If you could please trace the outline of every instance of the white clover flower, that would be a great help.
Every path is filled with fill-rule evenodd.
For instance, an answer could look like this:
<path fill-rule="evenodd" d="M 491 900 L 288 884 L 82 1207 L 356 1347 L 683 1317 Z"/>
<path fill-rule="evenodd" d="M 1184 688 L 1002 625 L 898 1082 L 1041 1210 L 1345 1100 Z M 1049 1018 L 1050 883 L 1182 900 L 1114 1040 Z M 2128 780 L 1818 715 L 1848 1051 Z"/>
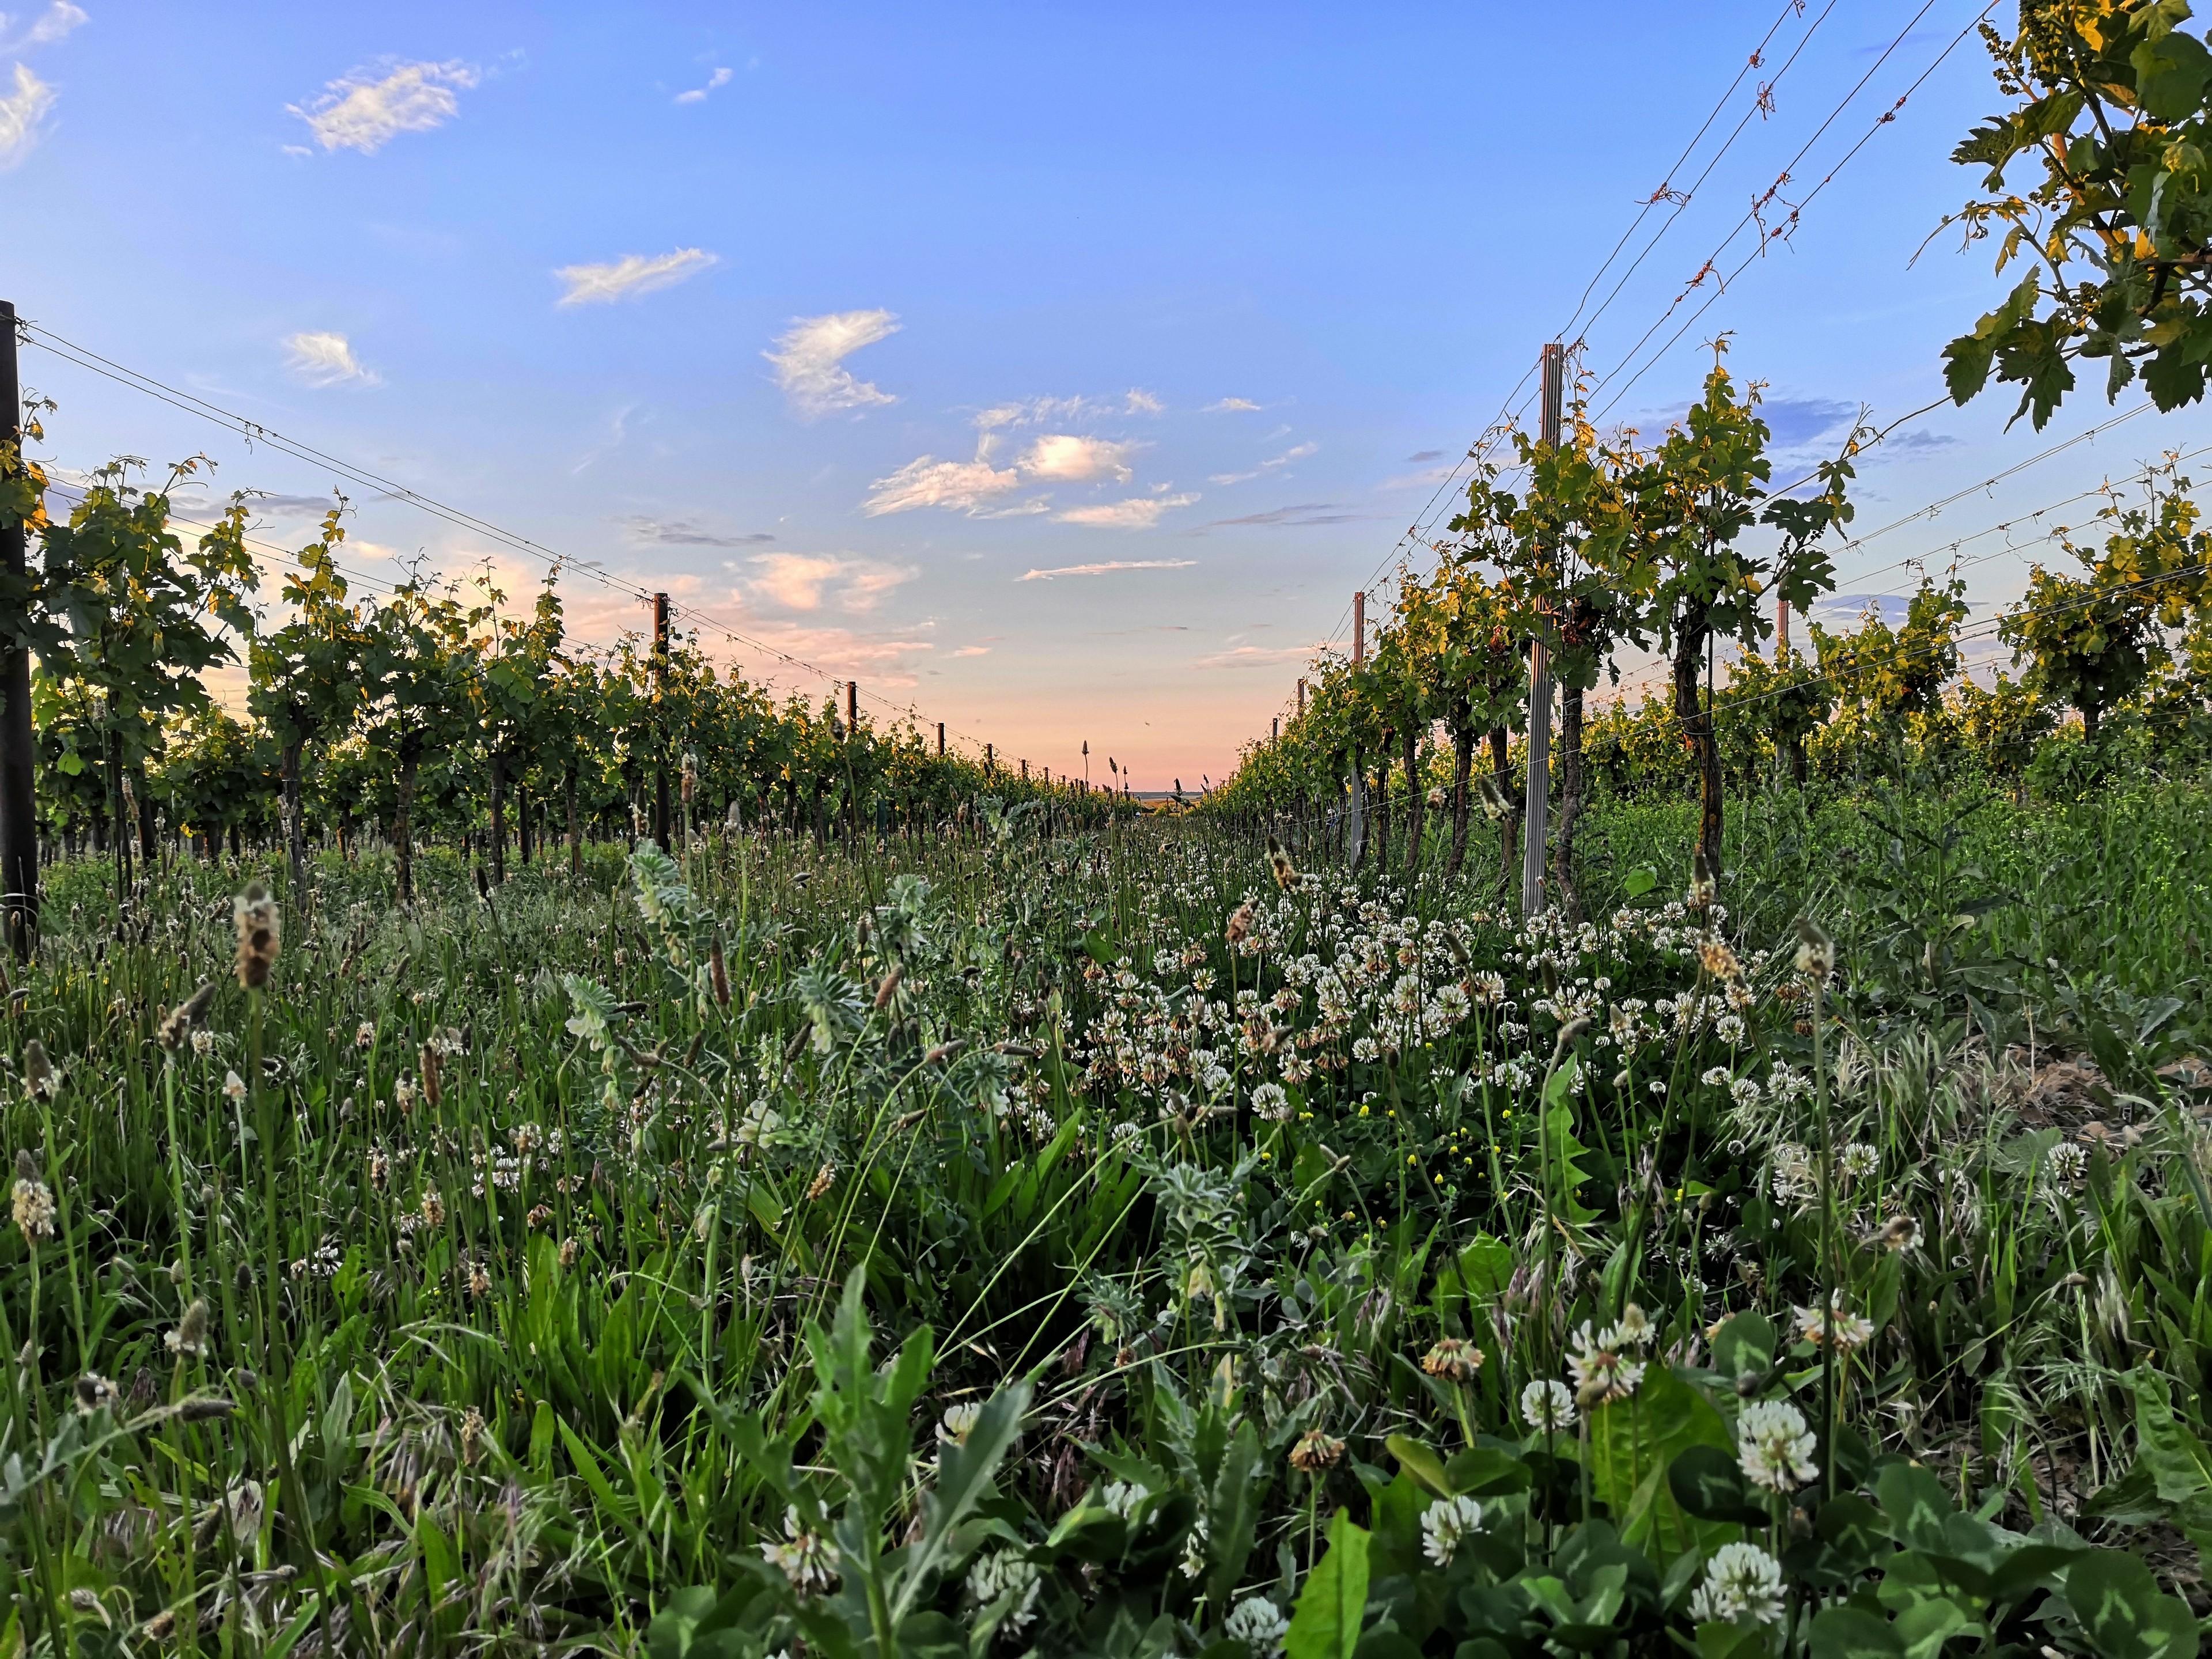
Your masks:
<path fill-rule="evenodd" d="M 1843 1175 L 1855 1180 L 1868 1178 L 1878 1173 L 1881 1161 L 1879 1149 L 1869 1143 L 1853 1142 L 1845 1146 L 1840 1155 L 1839 1162 Z"/>
<path fill-rule="evenodd" d="M 942 1414 L 938 1431 L 939 1441 L 964 1445 L 981 1409 L 981 1402 L 963 1401 L 949 1405 Z"/>
<path fill-rule="evenodd" d="M 1586 1321 L 1577 1334 L 1576 1346 L 1567 1360 L 1582 1399 L 1594 1402 L 1626 1398 L 1636 1391 L 1646 1368 L 1644 1363 L 1628 1359 L 1618 1346 L 1608 1340 L 1613 1333 L 1596 1334 Z"/>
<path fill-rule="evenodd" d="M 764 1558 L 781 1572 L 793 1589 L 807 1596 L 834 1587 L 838 1577 L 833 1548 L 823 1538 L 805 1528 L 794 1506 L 787 1510 L 784 1526 L 787 1535 L 786 1541 L 763 1543 L 760 1547 Z"/>
<path fill-rule="evenodd" d="M 1818 1472 L 1814 1459 L 1816 1442 L 1797 1407 L 1785 1401 L 1751 1401 L 1741 1407 L 1737 1425 L 1739 1462 L 1747 1478 L 1767 1492 L 1788 1492 L 1812 1480 Z"/>
<path fill-rule="evenodd" d="M 375 1039 L 376 1029 L 374 1021 L 363 1020 L 357 1026 L 356 1036 L 356 1047 L 364 1049 L 372 1046 Z"/>
<path fill-rule="evenodd" d="M 1373 1037 L 1364 1036 L 1355 1040 L 1352 1048 L 1354 1059 L 1363 1063 L 1372 1063 L 1379 1058 L 1381 1052 L 1380 1046 Z"/>
<path fill-rule="evenodd" d="M 2089 1157 L 2083 1146 L 2069 1142 L 2061 1142 L 2051 1146 L 2045 1156 L 2046 1167 L 2051 1178 L 2060 1185 L 2070 1188 L 2079 1182 L 2086 1173 Z"/>
<path fill-rule="evenodd" d="M 1730 1086 L 1733 1074 L 1727 1066 L 1715 1066 L 1707 1069 L 1702 1075 L 1701 1080 L 1706 1086 L 1725 1088 Z"/>
<path fill-rule="evenodd" d="M 1722 1016 L 1715 1023 L 1716 1035 L 1730 1048 L 1741 1046 L 1747 1034 L 1746 1022 L 1738 1015 L 1731 1012 Z"/>
<path fill-rule="evenodd" d="M 191 1032 L 191 1042 L 195 1055 L 204 1058 L 214 1051 L 216 1040 L 214 1033 L 203 1027 Z"/>
<path fill-rule="evenodd" d="M 966 1586 L 969 1597 L 981 1607 L 987 1607 L 1004 1598 L 1012 1598 L 1012 1603 L 1001 1628 L 1016 1633 L 1032 1622 L 1041 1589 L 1039 1571 L 1035 1564 L 1012 1550 L 1003 1550 L 979 1558 L 968 1574 Z"/>
<path fill-rule="evenodd" d="M 1254 1114 L 1263 1120 L 1279 1121 L 1287 1118 L 1290 1110 L 1286 1092 L 1281 1085 L 1271 1082 L 1260 1084 L 1251 1092 L 1251 1105 Z"/>
<path fill-rule="evenodd" d="M 1761 1097 L 1761 1089 L 1757 1081 L 1748 1077 L 1736 1079 L 1729 1086 L 1729 1091 L 1734 1105 L 1740 1109 L 1747 1109 L 1756 1107 Z"/>
<path fill-rule="evenodd" d="M 1826 1318 L 1817 1308 L 1795 1307 L 1798 1337 L 1818 1346 L 1832 1334 L 1839 1352 L 1848 1353 L 1870 1340 L 1875 1332 L 1869 1322 L 1844 1310 L 1841 1289 L 1832 1291 L 1829 1311 Z"/>
<path fill-rule="evenodd" d="M 1761 1626 L 1778 1623 L 1784 1613 L 1782 1571 L 1778 1562 L 1758 1545 L 1736 1541 L 1720 1547 L 1707 1563 L 1705 1575 L 1690 1603 L 1692 1618 L 1700 1623 L 1732 1621 L 1746 1619 Z"/>
<path fill-rule="evenodd" d="M 1555 1379 L 1540 1379 L 1529 1382 L 1520 1394 L 1520 1410 L 1523 1419 L 1532 1430 L 1553 1433 L 1573 1425 L 1578 1417 L 1572 1393 L 1565 1383 Z"/>
<path fill-rule="evenodd" d="M 1270 1659 L 1283 1650 L 1290 1626 L 1289 1618 L 1273 1602 L 1260 1595 L 1242 1599 L 1232 1607 L 1224 1622 L 1224 1632 L 1232 1639 L 1243 1642 L 1255 1659 Z"/>
<path fill-rule="evenodd" d="M 1440 1568 L 1449 1565 L 1462 1540 L 1481 1528 L 1482 1507 L 1474 1498 L 1462 1495 L 1436 1501 L 1422 1516 L 1423 1551 L 1431 1561 Z"/>

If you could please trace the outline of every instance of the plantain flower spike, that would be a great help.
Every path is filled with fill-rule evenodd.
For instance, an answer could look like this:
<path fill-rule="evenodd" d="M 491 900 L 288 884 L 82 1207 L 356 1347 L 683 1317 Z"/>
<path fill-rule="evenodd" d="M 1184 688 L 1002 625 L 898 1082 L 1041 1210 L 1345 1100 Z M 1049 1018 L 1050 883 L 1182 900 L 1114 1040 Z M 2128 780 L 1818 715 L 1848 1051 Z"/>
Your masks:
<path fill-rule="evenodd" d="M 234 902 L 234 914 L 237 939 L 236 973 L 240 984 L 250 992 L 264 988 L 280 951 L 281 928 L 276 903 L 264 885 L 258 881 L 249 884 Z"/>

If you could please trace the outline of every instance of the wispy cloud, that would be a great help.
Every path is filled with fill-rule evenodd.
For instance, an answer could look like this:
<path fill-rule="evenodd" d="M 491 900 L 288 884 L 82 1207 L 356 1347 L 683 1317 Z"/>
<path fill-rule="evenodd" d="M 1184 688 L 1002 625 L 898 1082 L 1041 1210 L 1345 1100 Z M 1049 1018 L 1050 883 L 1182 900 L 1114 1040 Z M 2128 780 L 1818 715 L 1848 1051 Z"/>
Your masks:
<path fill-rule="evenodd" d="M 477 67 L 460 61 L 424 62 L 386 64 L 376 70 L 359 69 L 326 84 L 324 92 L 305 104 L 286 106 L 306 123 L 316 143 L 325 151 L 349 149 L 371 155 L 400 133 L 430 131 L 456 117 L 460 111 L 457 93 L 476 88 L 482 76 Z"/>
<path fill-rule="evenodd" d="M 1125 395 L 1124 406 L 1126 413 L 1155 415 L 1164 412 L 1164 406 L 1161 399 L 1151 392 L 1140 388 L 1132 388 Z"/>
<path fill-rule="evenodd" d="M 960 647 L 949 653 L 952 659 L 966 659 L 981 657 L 990 653 L 991 647 L 981 645 L 971 645 Z"/>
<path fill-rule="evenodd" d="M 1239 473 L 1212 475 L 1208 481 L 1218 485 L 1230 485 L 1247 482 L 1285 467 L 1317 452 L 1319 444 L 1310 441 L 1293 447 L 1282 453 L 1260 463 L 1253 471 Z"/>
<path fill-rule="evenodd" d="M 1018 580 L 1022 581 L 1047 580 L 1066 577 L 1085 577 L 1129 570 L 1168 569 L 1190 568 L 1198 562 L 1191 560 L 1141 560 L 1138 561 L 1110 561 L 1047 568 L 1032 568 Z"/>
<path fill-rule="evenodd" d="M 852 556 L 776 552 L 753 556 L 748 562 L 756 573 L 746 584 L 750 589 L 793 611 L 811 611 L 819 609 L 827 592 L 834 587 L 838 605 L 847 612 L 861 613 L 872 610 L 883 599 L 918 574 L 912 568 Z"/>
<path fill-rule="evenodd" d="M 20 62 L 14 66 L 14 91 L 0 98 L 0 171 L 14 167 L 27 156 L 44 136 L 47 120 L 57 98 L 53 89 Z"/>
<path fill-rule="evenodd" d="M 1155 526 L 1165 512 L 1194 503 L 1200 498 L 1195 492 L 1174 495 L 1159 494 L 1069 508 L 1054 515 L 1061 522 L 1092 527 L 1122 529 L 1147 529 Z"/>
<path fill-rule="evenodd" d="M 769 532 L 716 533 L 688 519 L 662 520 L 643 515 L 632 515 L 622 521 L 632 543 L 648 545 L 714 547 L 732 549 L 771 543 L 777 539 Z"/>
<path fill-rule="evenodd" d="M 309 386 L 324 386 L 349 383 L 372 386 L 379 383 L 380 377 L 358 360 L 345 334 L 330 331 L 302 331 L 288 336 L 282 343 L 287 350 L 287 366 L 295 377 Z"/>
<path fill-rule="evenodd" d="M 1271 647 L 1242 645 L 1227 650 L 1195 659 L 1193 666 L 1203 669 L 1274 666 L 1291 662 L 1306 660 L 1322 647 L 1311 645 Z"/>
<path fill-rule="evenodd" d="M 1425 449 L 1415 453 L 1406 459 L 1408 465 L 1420 465 L 1433 462 L 1443 459 L 1446 452 L 1432 449 Z"/>
<path fill-rule="evenodd" d="M 1251 400 L 1237 397 L 1227 397 L 1205 407 L 1201 412 L 1258 412 L 1262 406 Z"/>
<path fill-rule="evenodd" d="M 562 307 L 611 302 L 638 297 L 679 283 L 719 263 L 716 255 L 692 246 L 655 256 L 631 254 L 609 263 L 577 264 L 557 269 L 554 274 L 567 287 L 556 303 Z"/>
<path fill-rule="evenodd" d="M 937 507 L 975 515 L 1019 488 L 1022 475 L 1014 468 L 997 469 L 982 457 L 969 462 L 943 460 L 924 454 L 873 483 L 861 511 L 872 517 L 927 507 Z M 1044 511 L 1044 503 L 1025 504 L 1019 511 Z"/>
<path fill-rule="evenodd" d="M 16 52 L 59 42 L 90 19 L 88 13 L 68 0 L 55 0 L 17 36 L 7 33 L 10 19 L 0 13 L 0 52 Z"/>
<path fill-rule="evenodd" d="M 886 309 L 870 309 L 795 319 L 764 356 L 775 368 L 776 381 L 801 417 L 811 419 L 836 410 L 890 404 L 896 399 L 872 383 L 858 380 L 842 365 L 843 358 L 899 331 L 896 316 Z"/>
<path fill-rule="evenodd" d="M 702 87 L 684 91 L 677 94 L 673 101 L 679 105 L 689 105 L 704 102 L 711 93 L 727 84 L 733 77 L 733 71 L 728 67 L 717 67 Z"/>
<path fill-rule="evenodd" d="M 1109 477 L 1126 483 L 1133 475 L 1125 458 L 1136 447 L 1135 444 L 1065 434 L 1041 435 L 1026 450 L 1017 464 L 1022 471 L 1036 478 L 1069 483 L 1086 482 Z"/>
<path fill-rule="evenodd" d="M 1316 526 L 1356 521 L 1376 516 L 1352 512 L 1336 503 L 1318 502 L 1291 505 L 1249 514 L 1210 521 L 1212 526 L 1247 526 L 1279 527 Z"/>

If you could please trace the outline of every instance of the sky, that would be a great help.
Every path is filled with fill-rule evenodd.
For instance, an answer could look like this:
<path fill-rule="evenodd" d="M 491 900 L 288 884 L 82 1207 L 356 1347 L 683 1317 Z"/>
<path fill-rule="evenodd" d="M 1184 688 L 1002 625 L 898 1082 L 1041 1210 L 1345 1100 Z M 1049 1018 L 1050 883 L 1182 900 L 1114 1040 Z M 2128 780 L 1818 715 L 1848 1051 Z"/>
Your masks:
<path fill-rule="evenodd" d="M 0 191 L 21 234 L 0 247 L 0 294 L 35 326 L 21 375 L 55 404 L 44 455 L 66 479 L 119 455 L 216 464 L 180 504 L 252 488 L 272 572 L 341 488 L 350 501 L 344 562 L 374 592 L 414 568 L 492 580 L 522 605 L 558 555 L 574 633 L 602 641 L 649 621 L 641 591 L 664 590 L 711 653 L 787 692 L 857 678 L 866 708 L 1063 775 L 1116 760 L 1143 789 L 1219 781 L 1282 711 L 1316 647 L 1348 643 L 1351 593 L 1385 613 L 1399 562 L 1425 565 L 1481 435 L 1526 399 L 1541 343 L 1567 337 L 1599 417 L 1654 434 L 1689 403 L 1724 331 L 1733 374 L 1763 384 L 1780 483 L 1835 451 L 1863 408 L 1881 426 L 1942 397 L 1940 350 L 2002 294 L 1989 249 L 1940 228 L 1978 182 L 1948 154 L 1998 99 L 1965 0 L 1587 5 L 1571 16 L 1528 5 L 711 6 L 170 6 L 35 0 L 0 23 Z M 2045 455 L 2139 403 L 2079 392 L 2040 434 L 1997 392 L 1910 421 L 1864 462 L 1833 619 L 1958 564 L 1978 623 L 2019 593 L 2052 527 L 2087 522 L 2100 484 L 2212 441 L 2203 410 L 2142 415 Z M 319 461 L 177 404 L 191 398 L 321 453 Z M 151 379 L 174 400 L 100 374 L 61 344 Z"/>

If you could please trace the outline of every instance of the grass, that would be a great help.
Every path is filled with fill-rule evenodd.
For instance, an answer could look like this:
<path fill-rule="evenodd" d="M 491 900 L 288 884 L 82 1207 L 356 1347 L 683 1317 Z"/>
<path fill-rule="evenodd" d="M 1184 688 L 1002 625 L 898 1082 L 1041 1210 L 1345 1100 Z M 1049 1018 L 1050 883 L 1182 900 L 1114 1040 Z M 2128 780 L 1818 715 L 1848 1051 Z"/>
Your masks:
<path fill-rule="evenodd" d="M 1590 922 L 1520 929 L 1486 886 L 1315 868 L 1279 890 L 1261 847 L 1193 818 L 1049 841 L 1022 814 L 922 843 L 708 842 L 675 860 L 595 848 L 579 883 L 541 865 L 480 899 L 468 870 L 434 849 L 403 913 L 383 859 L 319 860 L 311 895 L 280 892 L 283 945 L 265 989 L 236 984 L 233 896 L 282 864 L 169 865 L 118 912 L 103 864 L 52 871 L 42 956 L 11 983 L 0 1118 L 18 1161 L 17 1224 L 0 1244 L 0 1350 L 9 1353 L 0 1537 L 14 1583 L 0 1653 L 631 1653 L 974 1651 L 1339 1653 L 1426 1652 L 1661 1651 L 1670 1630 L 1703 1652 L 1937 1650 L 1952 1631 L 1966 1651 L 2193 1652 L 2212 1507 L 2204 1395 L 2212 1322 L 2201 858 L 2212 805 L 2200 787 L 2145 783 L 2063 808 L 1912 784 L 1810 803 L 1790 791 L 1745 802 L 1719 910 L 1686 904 L 1686 810 L 1601 802 L 1584 823 Z M 1800 915 L 1834 935 L 1833 977 L 1800 967 Z M 206 981 L 205 1017 L 173 1047 L 163 1022 Z M 1526 1396 L 1556 1382 L 1571 1404 L 1550 1427 Z"/>

